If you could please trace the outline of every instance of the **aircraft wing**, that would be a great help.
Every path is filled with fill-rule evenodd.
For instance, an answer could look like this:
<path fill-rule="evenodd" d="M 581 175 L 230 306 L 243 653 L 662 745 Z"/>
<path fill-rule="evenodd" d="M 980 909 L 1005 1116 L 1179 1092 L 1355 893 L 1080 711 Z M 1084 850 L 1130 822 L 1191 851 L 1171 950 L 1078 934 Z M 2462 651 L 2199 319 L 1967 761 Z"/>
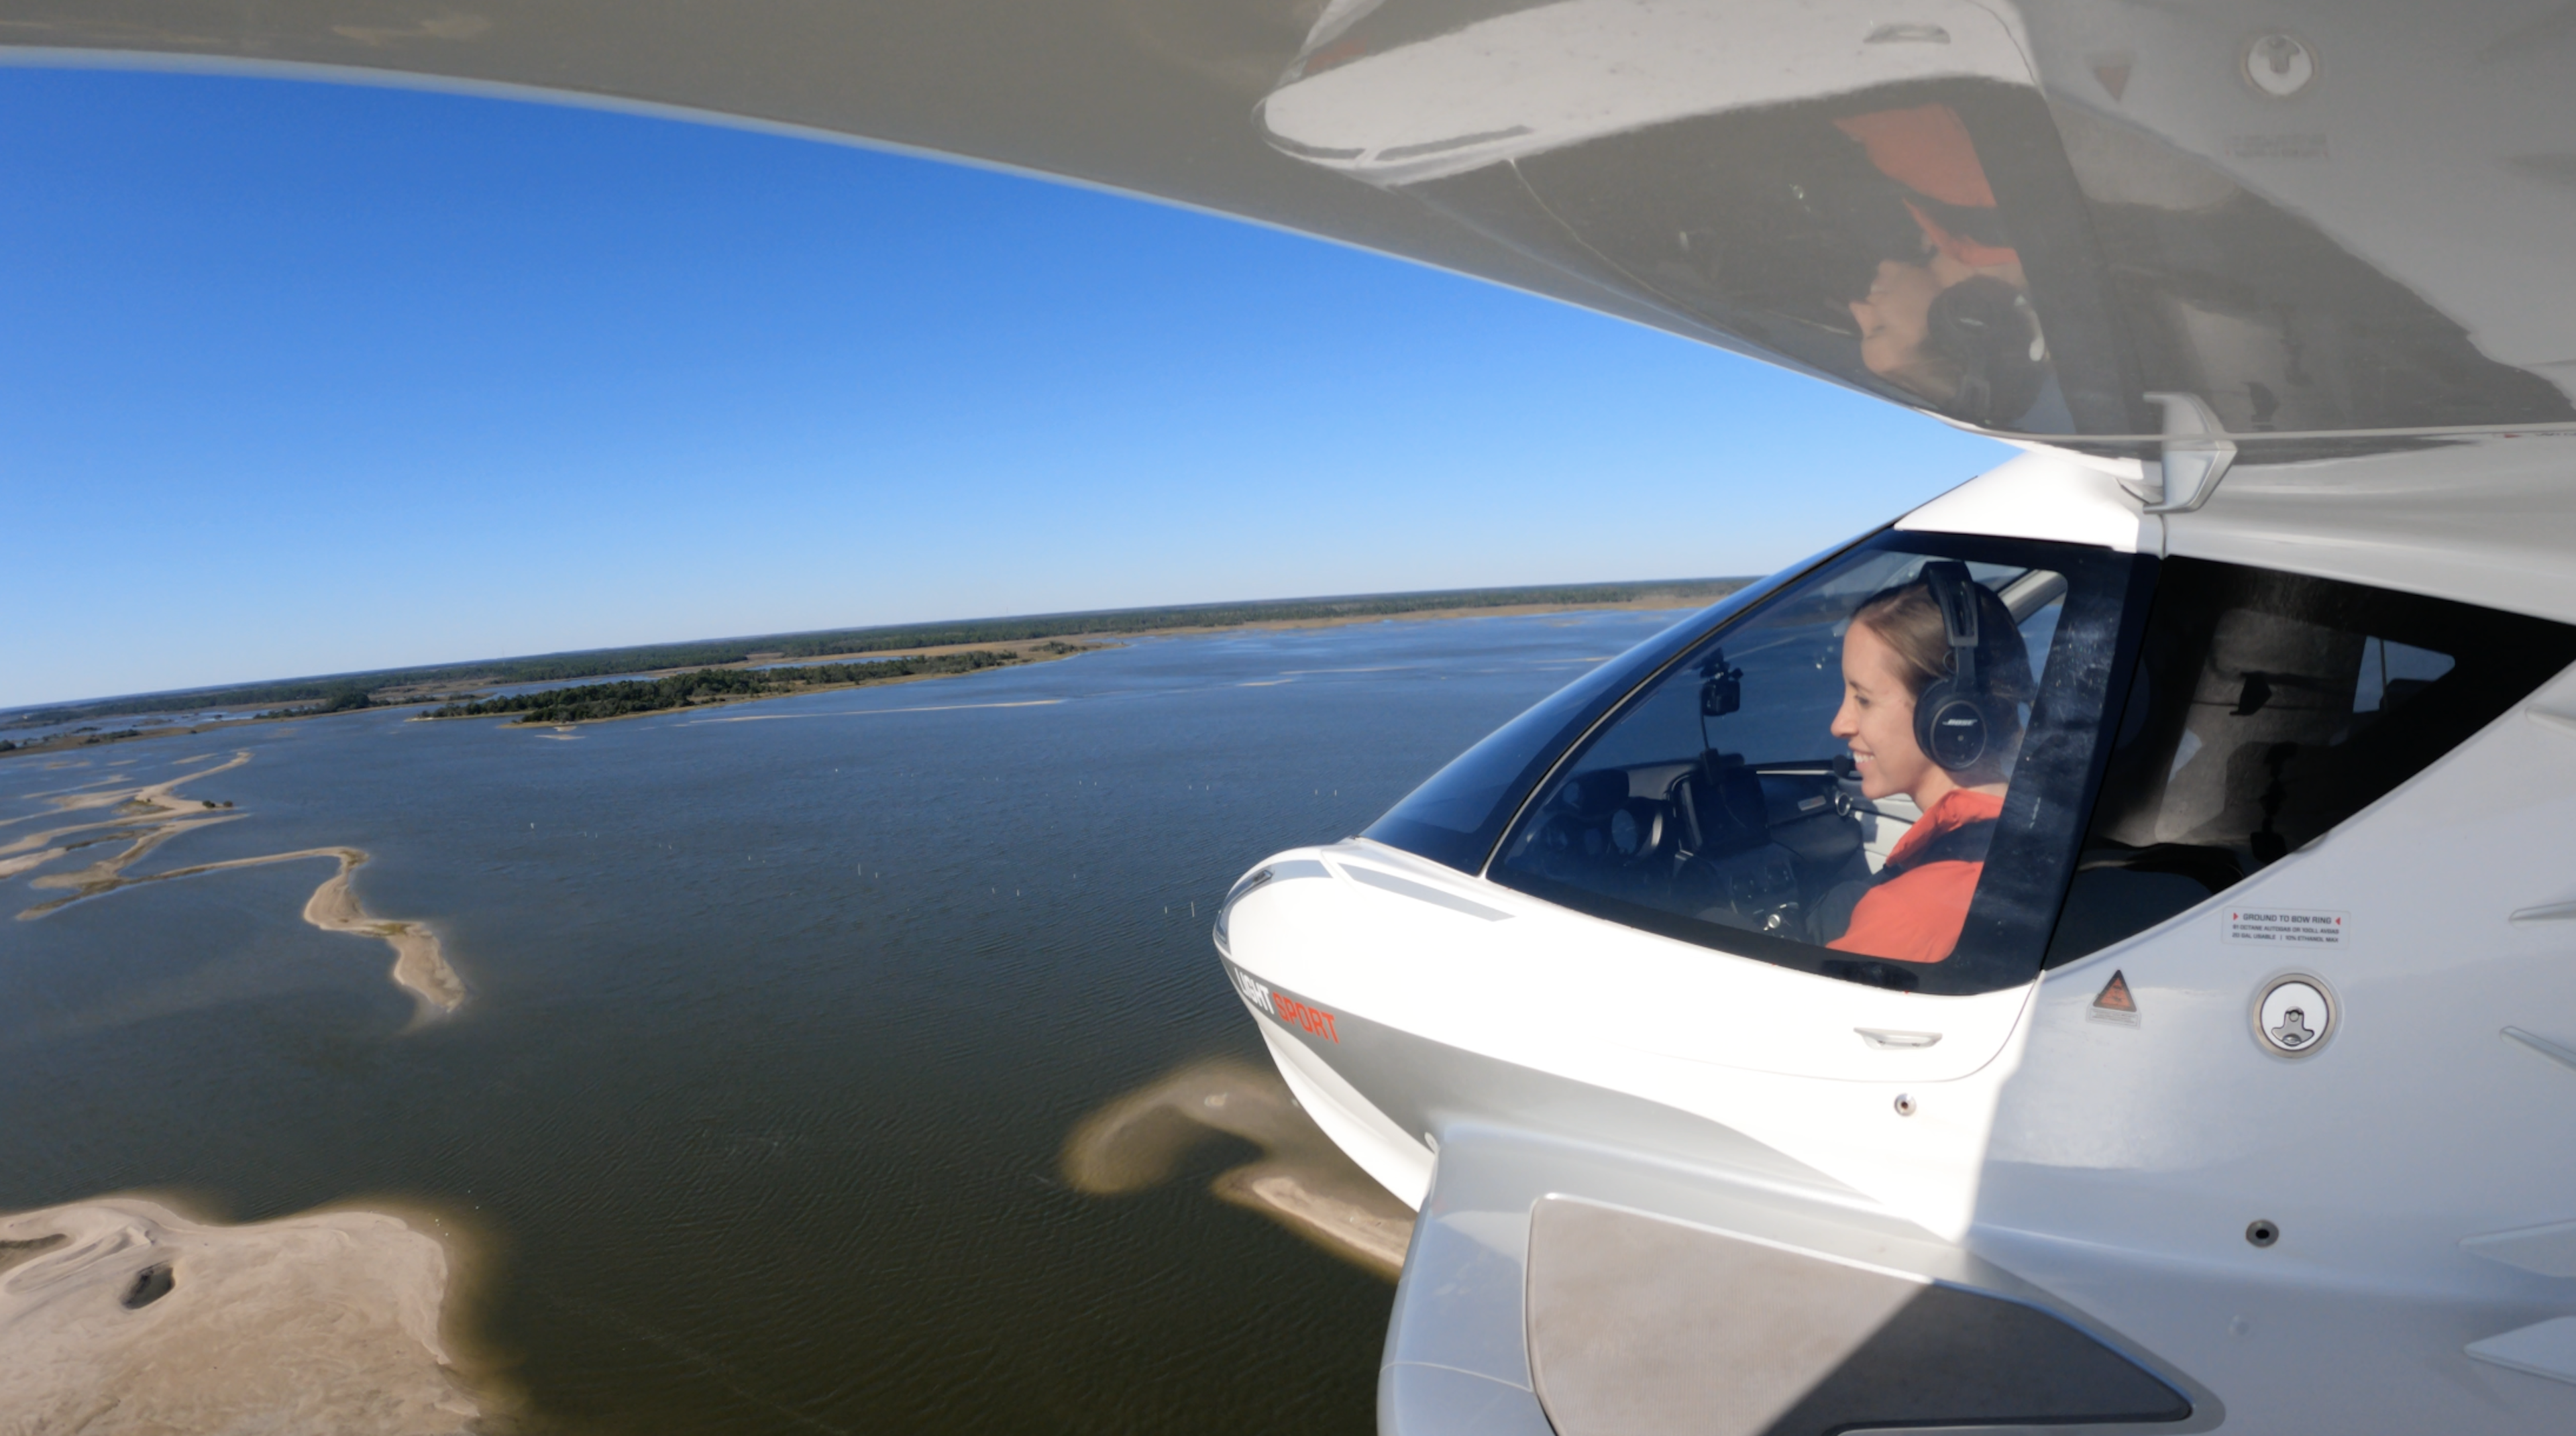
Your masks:
<path fill-rule="evenodd" d="M 2562 283 L 2559 238 L 2576 214 L 2576 23 L 2537 0 L 2476 0 L 2450 8 L 2295 0 L 2252 21 L 2231 10 L 2074 0 L 959 0 L 938 4 L 562 0 L 0 0 L 0 50 L 26 62 L 210 65 L 530 94 L 677 112 L 940 153 L 1198 206 L 1471 273 L 1756 354 L 1973 428 L 2124 460 L 2250 444 L 2275 461 L 2386 449 L 2435 436 L 2576 426 L 2576 289 Z M 2190 504 L 2223 461 L 2177 462 L 2173 503 Z"/>

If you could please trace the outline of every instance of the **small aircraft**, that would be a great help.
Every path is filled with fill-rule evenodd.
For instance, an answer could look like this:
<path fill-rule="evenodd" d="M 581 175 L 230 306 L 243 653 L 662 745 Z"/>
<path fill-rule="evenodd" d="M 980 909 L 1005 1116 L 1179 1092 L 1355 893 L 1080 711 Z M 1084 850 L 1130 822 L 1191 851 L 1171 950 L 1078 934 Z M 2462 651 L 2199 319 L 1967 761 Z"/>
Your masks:
<path fill-rule="evenodd" d="M 2388 6 L 2232 11 L 2106 4 L 1386 4 L 1330 10 L 1260 116 L 1281 151 L 1406 195 L 1687 331 L 2024 443 L 2026 456 L 1683 622 L 1513 720 L 1350 841 L 1276 855 L 1236 885 L 1215 934 L 1233 979 L 1302 1105 L 1377 1179 L 1421 1208 L 1380 1377 L 1385 1431 L 1824 1433 L 1930 1429 L 2522 1432 L 2576 1428 L 2576 929 L 2562 833 L 2576 795 L 2575 289 L 2544 274 L 2576 257 L 2576 12 L 2497 6 L 2433 18 Z"/>
<path fill-rule="evenodd" d="M 2539 1432 L 2576 1424 L 2576 724 L 2576 13 L 2552 0 L 2286 0 L 2257 9 L 2106 0 L 968 0 L 935 6 L 651 6 L 604 0 L 398 0 L 218 8 L 187 0 L 0 0 L 0 52 L 21 63 L 178 65 L 462 87 L 713 118 L 954 155 L 1197 205 L 1452 267 L 1745 352 L 2020 445 L 2005 466 L 1679 623 L 1508 723 L 1350 841 L 1280 852 L 1235 885 L 1214 934 L 1228 973 L 1300 1103 L 1376 1179 L 1419 1209 L 1379 1383 L 1388 1433 L 1813 1433 L 1908 1430 Z M 1640 522 L 1725 525 L 1720 502 Z"/>

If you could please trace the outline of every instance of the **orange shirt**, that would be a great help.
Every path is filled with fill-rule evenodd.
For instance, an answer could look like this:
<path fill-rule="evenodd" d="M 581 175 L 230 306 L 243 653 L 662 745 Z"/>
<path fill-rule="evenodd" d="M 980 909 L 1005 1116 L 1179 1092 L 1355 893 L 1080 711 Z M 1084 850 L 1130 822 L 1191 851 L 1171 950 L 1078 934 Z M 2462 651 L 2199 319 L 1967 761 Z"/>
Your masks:
<path fill-rule="evenodd" d="M 1963 210 L 1994 210 L 1998 203 L 1964 122 L 1948 105 L 1933 104 L 1851 116 L 1832 122 L 1861 145 L 1878 171 L 1923 196 Z M 1954 235 L 1910 199 L 1906 205 L 1930 243 L 1966 267 L 1983 269 L 2020 263 L 2016 250 Z"/>
<path fill-rule="evenodd" d="M 1949 957 L 1957 942 L 1984 863 L 1950 860 L 1929 862 L 1908 868 L 1909 859 L 1940 835 L 1974 822 L 1999 818 L 2003 797 L 1956 788 L 1913 825 L 1890 852 L 1886 866 L 1904 870 L 1859 898 L 1845 934 L 1828 944 L 1831 949 L 1904 962 L 1937 963 Z"/>
<path fill-rule="evenodd" d="M 1862 145 L 1870 161 L 1880 172 L 1923 195 L 1949 205 L 1989 210 L 1998 204 L 1964 121 L 1949 105 L 1929 104 L 1898 110 L 1879 111 L 1835 120 L 1834 125 Z"/>

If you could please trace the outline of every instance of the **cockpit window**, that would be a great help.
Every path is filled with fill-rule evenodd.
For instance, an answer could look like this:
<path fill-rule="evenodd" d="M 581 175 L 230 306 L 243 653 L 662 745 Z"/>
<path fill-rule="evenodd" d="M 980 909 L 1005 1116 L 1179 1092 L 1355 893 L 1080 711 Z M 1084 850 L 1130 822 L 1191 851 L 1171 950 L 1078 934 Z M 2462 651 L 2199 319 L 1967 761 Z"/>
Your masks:
<path fill-rule="evenodd" d="M 2329 580 L 2185 558 L 2167 560 L 2125 700 L 2101 795 L 2048 957 L 2052 965 L 2090 953 L 2197 905 L 2345 821 L 2453 748 L 2576 659 L 2576 630 L 2542 620 Z"/>
<path fill-rule="evenodd" d="M 1602 664 L 1504 725 L 1428 779 L 1363 833 L 1365 837 L 1470 873 L 1480 872 L 1507 824 L 1558 752 L 1588 729 L 1625 694 L 1662 669 L 1712 627 L 1764 598 L 1785 578 L 1801 574 L 1825 559 L 1823 554 L 1733 594 Z"/>
<path fill-rule="evenodd" d="M 1494 880 L 1564 905 L 1726 951 L 1875 985 L 1938 992 L 1986 991 L 2034 976 L 2075 854 L 2078 821 L 2105 727 L 2104 708 L 2136 560 L 2072 546 L 1889 534 L 1790 587 L 1683 656 L 1582 743 L 1527 804 L 1487 873 Z"/>

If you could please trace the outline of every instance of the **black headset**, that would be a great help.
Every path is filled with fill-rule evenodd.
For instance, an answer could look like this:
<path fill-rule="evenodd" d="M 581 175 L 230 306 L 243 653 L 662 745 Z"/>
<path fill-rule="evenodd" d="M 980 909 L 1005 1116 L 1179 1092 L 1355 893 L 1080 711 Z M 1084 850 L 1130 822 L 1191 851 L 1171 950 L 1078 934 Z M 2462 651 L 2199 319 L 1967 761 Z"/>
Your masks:
<path fill-rule="evenodd" d="M 1950 673 L 1936 679 L 1918 695 L 1914 712 L 1915 737 L 1920 749 L 1944 770 L 1955 772 L 1973 768 L 1987 755 L 1994 732 L 2009 725 L 1995 721 L 1993 700 L 1979 665 L 1980 640 L 1978 598 L 1982 590 L 1963 563 L 1951 559 L 1926 562 L 1920 574 L 1941 615 L 1950 652 Z"/>
<path fill-rule="evenodd" d="M 2046 347 L 2029 298 L 2004 280 L 1980 274 L 1944 290 L 1933 300 L 1926 317 L 1926 347 L 1951 359 L 1959 366 L 1958 388 L 1948 403 L 1938 406 L 1955 416 L 1980 425 L 2004 424 L 2024 414 L 2038 398 L 2046 380 Z"/>

